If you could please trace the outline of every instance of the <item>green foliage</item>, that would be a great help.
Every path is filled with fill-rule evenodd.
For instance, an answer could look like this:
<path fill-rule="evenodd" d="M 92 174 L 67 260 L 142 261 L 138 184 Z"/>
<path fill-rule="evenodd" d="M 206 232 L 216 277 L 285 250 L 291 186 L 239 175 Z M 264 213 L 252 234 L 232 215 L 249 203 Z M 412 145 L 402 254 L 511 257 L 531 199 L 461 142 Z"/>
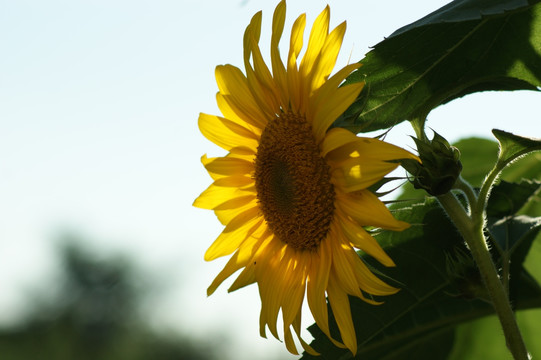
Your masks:
<path fill-rule="evenodd" d="M 505 345 L 505 340 L 501 331 L 494 331 L 500 328 L 500 324 L 495 316 L 491 316 L 458 326 L 455 337 L 455 344 L 447 360 L 476 360 L 480 359 L 503 360 L 510 360 L 511 356 L 508 351 Z M 541 343 L 538 341 L 541 330 L 541 310 L 537 309 L 533 310 L 529 310 L 518 313 L 518 320 L 520 327 L 524 330 L 525 340 L 529 350 L 533 354 L 541 354 Z"/>
<path fill-rule="evenodd" d="M 500 0 L 457 0 L 416 22 L 400 29 L 374 47 L 361 62 L 363 66 L 348 78 L 349 82 L 366 81 L 366 87 L 357 100 L 335 124 L 358 133 L 388 128 L 406 120 L 423 120 L 432 109 L 442 104 L 471 93 L 489 90 L 537 90 L 541 85 L 541 5 L 538 0 L 533 1 L 519 0 L 510 1 Z"/>
<path fill-rule="evenodd" d="M 467 138 L 459 141 L 452 145 L 458 148 L 461 154 L 461 161 L 463 165 L 461 176 L 469 182 L 473 187 L 479 187 L 488 173 L 496 162 L 498 155 L 498 143 L 492 140 L 479 138 Z"/>
<path fill-rule="evenodd" d="M 377 307 L 365 303 L 358 299 L 351 298 L 351 307 L 357 334 L 359 349 L 356 359 L 402 359 L 406 358 L 425 359 L 445 359 L 452 350 L 454 337 L 460 335 L 454 328 L 458 325 L 491 314 L 493 310 L 489 304 L 483 300 L 487 298 L 478 272 L 464 245 L 460 236 L 435 199 L 427 197 L 424 202 L 409 206 L 395 209 L 395 217 L 412 224 L 412 228 L 403 232 L 384 232 L 375 236 L 398 266 L 392 269 L 382 268 L 368 257 L 362 256 L 377 272 L 382 273 L 402 289 L 398 294 L 384 299 L 385 304 Z M 541 306 L 541 289 L 521 265 L 524 253 L 516 249 L 529 248 L 540 229 L 540 219 L 523 218 L 519 225 L 514 223 L 503 225 L 510 229 L 517 244 L 506 249 L 511 257 L 516 250 L 519 256 L 514 259 L 519 266 L 512 268 L 510 275 L 513 280 L 512 302 L 520 309 Z M 322 353 L 322 359 L 343 359 L 354 358 L 347 350 L 336 348 L 316 326 L 309 327 L 315 339 L 311 346 Z M 337 328 L 331 326 L 331 333 L 339 339 Z M 437 352 L 427 350 L 433 346 Z M 303 358 L 312 359 L 306 353 Z M 495 213 L 498 209 L 490 210 Z M 502 331 L 496 327 L 495 331 Z"/>
<path fill-rule="evenodd" d="M 527 204 L 530 200 L 539 190 L 541 186 L 538 182 L 529 180 L 524 180 L 518 183 L 511 183 L 503 181 L 496 187 L 492 191 L 487 212 L 487 217 L 502 218 L 517 213 L 521 208 Z"/>

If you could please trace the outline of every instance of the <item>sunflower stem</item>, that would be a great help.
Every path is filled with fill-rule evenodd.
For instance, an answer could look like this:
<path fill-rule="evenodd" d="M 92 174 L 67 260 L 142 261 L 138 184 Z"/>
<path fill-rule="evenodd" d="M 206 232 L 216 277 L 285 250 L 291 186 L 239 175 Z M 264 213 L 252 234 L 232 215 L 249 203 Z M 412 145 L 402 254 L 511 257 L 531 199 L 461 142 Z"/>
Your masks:
<path fill-rule="evenodd" d="M 488 174 L 483 183 L 480 189 L 477 203 L 477 207 L 476 211 L 480 213 L 484 211 L 488 202 L 489 195 L 496 180 L 507 163 L 500 160 L 498 160 L 494 167 Z"/>
<path fill-rule="evenodd" d="M 456 197 L 451 192 L 438 196 L 438 200 L 453 222 L 465 240 L 479 269 L 482 278 L 490 297 L 503 329 L 507 345 L 515 360 L 527 360 L 531 358 L 528 353 L 509 301 L 507 292 L 499 278 L 498 273 L 490 254 L 484 232 L 484 208 L 489 190 L 488 187 L 483 193 L 483 197 L 480 196 L 476 202 L 470 203 L 471 211 L 471 217 L 467 214 L 465 209 Z M 468 198 L 472 195 L 463 190 Z"/>
<path fill-rule="evenodd" d="M 470 184 L 458 175 L 453 188 L 462 191 L 468 200 L 469 209 L 465 208 L 451 191 L 437 197 L 441 205 L 451 219 L 466 242 L 478 267 L 485 286 L 492 302 L 493 306 L 502 326 L 507 346 L 515 360 L 527 360 L 531 359 L 524 342 L 508 297 L 508 292 L 505 285 L 500 280 L 496 267 L 491 257 L 484 231 L 486 208 L 491 189 L 501 170 L 515 158 L 504 161 L 499 160 L 484 180 L 478 195 L 474 191 Z M 424 129 L 425 117 L 417 117 L 411 123 L 419 139 L 426 142 L 427 138 Z"/>

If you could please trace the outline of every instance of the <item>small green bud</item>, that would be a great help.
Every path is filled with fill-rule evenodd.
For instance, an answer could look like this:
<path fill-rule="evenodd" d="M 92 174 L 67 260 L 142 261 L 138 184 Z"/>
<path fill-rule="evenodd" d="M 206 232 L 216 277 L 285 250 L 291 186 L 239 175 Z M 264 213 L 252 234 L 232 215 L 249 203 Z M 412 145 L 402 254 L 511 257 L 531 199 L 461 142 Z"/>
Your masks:
<path fill-rule="evenodd" d="M 435 196 L 444 194 L 450 191 L 459 175 L 462 169 L 462 165 L 460 161 L 460 151 L 455 147 L 450 145 L 447 140 L 435 132 L 432 141 L 425 142 L 419 139 L 413 138 L 417 146 L 421 163 L 411 160 L 402 160 L 401 164 L 413 177 L 412 183 L 416 189 L 423 189 L 430 194 Z"/>
<path fill-rule="evenodd" d="M 453 283 L 457 292 L 454 296 L 468 300 L 479 299 L 490 302 L 490 297 L 481 277 L 479 270 L 470 254 L 467 253 L 467 250 L 459 248 L 455 248 L 451 253 L 446 253 L 446 271 L 450 279 L 453 279 Z"/>

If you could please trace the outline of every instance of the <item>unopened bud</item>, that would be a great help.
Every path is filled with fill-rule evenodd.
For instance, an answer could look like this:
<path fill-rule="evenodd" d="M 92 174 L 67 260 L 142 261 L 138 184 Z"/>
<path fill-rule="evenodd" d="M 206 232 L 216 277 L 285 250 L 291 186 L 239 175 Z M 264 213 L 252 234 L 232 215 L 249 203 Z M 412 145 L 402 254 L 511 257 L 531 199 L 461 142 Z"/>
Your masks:
<path fill-rule="evenodd" d="M 413 176 L 412 183 L 416 189 L 423 189 L 432 195 L 437 196 L 449 192 L 455 183 L 462 169 L 462 165 L 460 161 L 460 151 L 455 147 L 450 145 L 446 139 L 435 132 L 432 141 L 426 142 L 413 138 L 416 143 L 421 163 L 413 160 L 401 160 L 401 165 Z"/>

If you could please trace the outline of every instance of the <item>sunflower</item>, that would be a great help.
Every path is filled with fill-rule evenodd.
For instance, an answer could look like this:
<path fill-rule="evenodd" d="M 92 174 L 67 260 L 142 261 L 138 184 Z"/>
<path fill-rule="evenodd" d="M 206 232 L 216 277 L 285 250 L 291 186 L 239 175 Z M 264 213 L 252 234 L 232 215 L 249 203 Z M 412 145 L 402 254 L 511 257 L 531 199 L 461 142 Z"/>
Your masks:
<path fill-rule="evenodd" d="M 363 227 L 370 226 L 397 231 L 405 230 L 410 225 L 395 219 L 386 207 L 368 188 L 398 166 L 394 160 L 417 157 L 403 149 L 376 139 L 359 137 L 343 128 L 328 128 L 352 103 L 363 88 L 363 83 L 341 86 L 345 78 L 361 65 L 349 64 L 331 76 L 346 30 L 345 22 L 329 32 L 330 9 L 328 5 L 314 22 L 304 55 L 298 64 L 306 21 L 305 13 L 298 17 L 292 26 L 287 64 L 282 62 L 279 51 L 279 43 L 284 27 L 286 6 L 283 0 L 275 9 L 272 26 L 271 55 L 272 72 L 264 61 L 259 47 L 262 13 L 258 12 L 252 19 L 244 34 L 244 62 L 246 74 L 233 65 L 217 66 L 216 73 L 218 88 L 217 103 L 224 117 L 200 113 L 199 128 L 204 136 L 228 152 L 226 156 L 213 158 L 202 157 L 202 162 L 214 181 L 194 202 L 194 206 L 213 210 L 225 228 L 205 254 L 206 261 L 233 254 L 223 269 L 208 288 L 208 296 L 226 279 L 242 268 L 229 290 L 233 291 L 253 283 L 258 284 L 262 306 L 260 316 L 260 334 L 266 338 L 266 327 L 278 339 L 277 320 L 281 310 L 285 345 L 291 353 L 298 354 L 291 329 L 307 352 L 316 353 L 301 337 L 301 310 L 305 296 L 317 325 L 337 346 L 346 347 L 355 354 L 357 349 L 356 336 L 351 316 L 348 295 L 356 296 L 369 303 L 380 304 L 371 297 L 395 294 L 398 290 L 376 277 L 355 251 L 359 248 L 386 266 L 394 266 L 393 262 L 376 241 Z M 326 297 L 331 307 L 342 339 L 332 339 L 329 329 Z"/>

